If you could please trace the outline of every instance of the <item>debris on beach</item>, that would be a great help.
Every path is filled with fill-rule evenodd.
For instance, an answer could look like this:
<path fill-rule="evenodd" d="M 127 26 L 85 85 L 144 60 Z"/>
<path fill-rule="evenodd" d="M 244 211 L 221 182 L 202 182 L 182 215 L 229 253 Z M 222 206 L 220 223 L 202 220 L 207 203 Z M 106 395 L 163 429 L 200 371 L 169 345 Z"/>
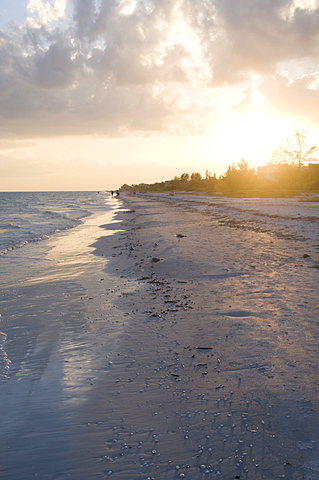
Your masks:
<path fill-rule="evenodd" d="M 157 257 L 149 256 L 147 258 L 148 262 L 149 262 L 153 265 L 161 261 L 162 260 L 164 259 L 162 259 Z"/>
<path fill-rule="evenodd" d="M 186 237 L 186 235 L 180 234 L 175 234 L 175 236 L 178 240 L 179 242 L 180 240 L 181 239 Z"/>

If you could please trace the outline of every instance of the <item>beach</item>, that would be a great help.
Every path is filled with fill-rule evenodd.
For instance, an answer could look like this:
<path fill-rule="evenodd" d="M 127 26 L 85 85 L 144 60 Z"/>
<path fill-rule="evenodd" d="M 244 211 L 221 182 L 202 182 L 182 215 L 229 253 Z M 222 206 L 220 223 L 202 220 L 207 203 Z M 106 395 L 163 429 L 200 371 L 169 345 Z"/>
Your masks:
<path fill-rule="evenodd" d="M 156 479 L 270 479 L 319 480 L 318 353 L 319 324 L 318 313 L 318 216 L 314 203 L 275 199 L 227 200 L 204 196 L 121 194 L 111 222 L 100 226 L 88 251 L 85 247 L 86 237 L 82 239 L 82 252 L 75 265 L 70 245 L 79 244 L 80 226 L 64 234 L 50 254 L 61 261 L 43 277 L 32 277 L 22 286 L 10 290 L 2 303 L 2 317 L 12 318 L 4 351 L 11 361 L 9 379 L 1 385 L 0 407 L 3 415 L 1 438 L 1 478 L 5 480 L 40 479 Z M 21 298 L 19 312 L 13 310 L 12 299 Z"/>

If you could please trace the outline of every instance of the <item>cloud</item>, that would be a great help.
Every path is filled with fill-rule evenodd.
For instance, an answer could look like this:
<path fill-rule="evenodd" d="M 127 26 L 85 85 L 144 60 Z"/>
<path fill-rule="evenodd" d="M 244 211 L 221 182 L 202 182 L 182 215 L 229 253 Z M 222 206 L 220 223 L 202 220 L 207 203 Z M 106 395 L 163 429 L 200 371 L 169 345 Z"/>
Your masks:
<path fill-rule="evenodd" d="M 275 73 L 277 63 L 282 61 L 293 60 L 310 57 L 314 58 L 318 55 L 319 13 L 319 8 L 303 8 L 296 6 L 292 0 L 239 0 L 235 2 L 231 0 L 215 0 L 214 6 L 217 23 L 215 38 L 205 35 L 206 48 L 212 51 L 210 62 L 214 84 L 225 82 L 239 82 L 245 79 L 249 73 L 256 73 L 262 75 L 267 75 Z"/>
<path fill-rule="evenodd" d="M 74 11 L 73 18 L 75 30 L 75 33 L 78 39 L 82 40 L 88 35 L 94 22 L 96 12 L 95 5 L 95 0 L 74 0 Z"/>
<path fill-rule="evenodd" d="M 294 122 L 304 123 L 311 127 L 317 127 L 319 119 L 319 71 L 312 74 L 306 74 L 298 78 L 291 77 L 288 72 L 282 71 L 264 80 L 254 87 L 247 87 L 238 103 L 232 109 L 234 113 L 244 114 L 262 107 L 264 111 L 272 113 L 275 117 L 293 119 Z"/>
<path fill-rule="evenodd" d="M 27 6 L 27 11 L 30 16 L 27 17 L 27 23 L 28 23 L 35 27 L 41 27 L 41 25 L 47 25 L 54 21 L 58 21 L 64 18 L 67 4 L 67 0 L 54 0 L 52 5 L 49 0 L 44 1 L 40 0 L 29 0 Z"/>
<path fill-rule="evenodd" d="M 218 101 L 212 102 L 223 85 L 231 85 L 247 99 L 246 87 L 257 74 L 262 84 L 260 91 L 271 109 L 273 105 L 284 114 L 303 114 L 305 107 L 310 108 L 309 118 L 317 118 L 311 102 L 317 103 L 317 90 L 309 87 L 313 80 L 302 75 L 291 84 L 274 77 L 278 63 L 298 62 L 317 57 L 319 34 L 319 8 L 316 2 L 285 0 L 192 0 L 161 0 L 72 0 L 28 0 L 28 15 L 24 24 L 0 33 L 0 138 L 6 139 L 29 137 L 97 134 L 111 137 L 134 134 L 202 134 L 205 130 L 205 120 L 217 121 Z"/>
<path fill-rule="evenodd" d="M 319 118 L 319 72 L 309 75 L 305 75 L 297 79 L 292 79 L 285 73 L 279 73 L 272 78 L 267 79 L 260 87 L 260 91 L 267 100 L 267 106 L 277 115 L 290 117 L 300 121 L 304 121 L 314 125 L 318 124 Z"/>

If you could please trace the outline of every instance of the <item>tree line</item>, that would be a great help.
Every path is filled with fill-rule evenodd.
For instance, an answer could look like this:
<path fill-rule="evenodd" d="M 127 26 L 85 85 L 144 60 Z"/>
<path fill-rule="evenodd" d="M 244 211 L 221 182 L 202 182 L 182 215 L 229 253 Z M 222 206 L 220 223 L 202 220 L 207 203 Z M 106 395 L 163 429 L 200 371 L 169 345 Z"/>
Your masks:
<path fill-rule="evenodd" d="M 227 195 L 262 196 L 282 196 L 293 195 L 304 192 L 319 192 L 319 165 L 305 166 L 305 162 L 313 160 L 312 155 L 318 150 L 318 146 L 307 141 L 308 131 L 301 129 L 296 129 L 290 138 L 285 138 L 272 153 L 269 161 L 266 166 L 259 169 L 250 166 L 246 160 L 242 159 L 237 163 L 230 164 L 225 173 L 218 178 L 207 170 L 204 177 L 198 172 L 190 173 L 184 173 L 169 180 L 148 184 L 122 185 L 121 191 L 151 192 L 176 192 L 180 191 L 210 193 L 219 193 Z"/>

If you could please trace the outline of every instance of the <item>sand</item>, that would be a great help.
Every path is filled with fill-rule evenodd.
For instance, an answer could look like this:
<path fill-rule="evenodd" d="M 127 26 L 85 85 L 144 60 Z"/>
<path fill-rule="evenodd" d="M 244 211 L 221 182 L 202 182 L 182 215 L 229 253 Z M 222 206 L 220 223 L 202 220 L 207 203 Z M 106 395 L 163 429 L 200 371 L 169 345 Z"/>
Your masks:
<path fill-rule="evenodd" d="M 34 360 L 39 370 L 32 387 L 21 377 L 2 386 L 3 398 L 13 399 L 11 411 L 3 424 L 10 438 L 3 450 L 1 478 L 18 480 L 31 478 L 79 480 L 113 478 L 117 480 L 178 479 L 319 479 L 318 364 L 318 248 L 314 241 L 246 223 L 234 221 L 206 208 L 208 199 L 196 203 L 182 201 L 180 196 L 121 195 L 117 223 L 105 224 L 103 229 L 116 232 L 111 236 L 103 236 L 92 245 L 97 260 L 108 261 L 103 273 L 98 262 L 87 274 L 63 285 L 56 282 L 56 287 L 64 292 L 69 289 L 68 297 L 56 295 L 56 315 L 63 316 L 63 328 L 41 330 L 44 345 L 51 351 L 42 356 L 38 345 L 38 355 Z M 48 286 L 46 282 L 41 297 L 47 303 Z M 159 258 L 159 262 L 149 262 L 148 256 Z M 9 412 L 3 401 L 1 410 Z"/>

